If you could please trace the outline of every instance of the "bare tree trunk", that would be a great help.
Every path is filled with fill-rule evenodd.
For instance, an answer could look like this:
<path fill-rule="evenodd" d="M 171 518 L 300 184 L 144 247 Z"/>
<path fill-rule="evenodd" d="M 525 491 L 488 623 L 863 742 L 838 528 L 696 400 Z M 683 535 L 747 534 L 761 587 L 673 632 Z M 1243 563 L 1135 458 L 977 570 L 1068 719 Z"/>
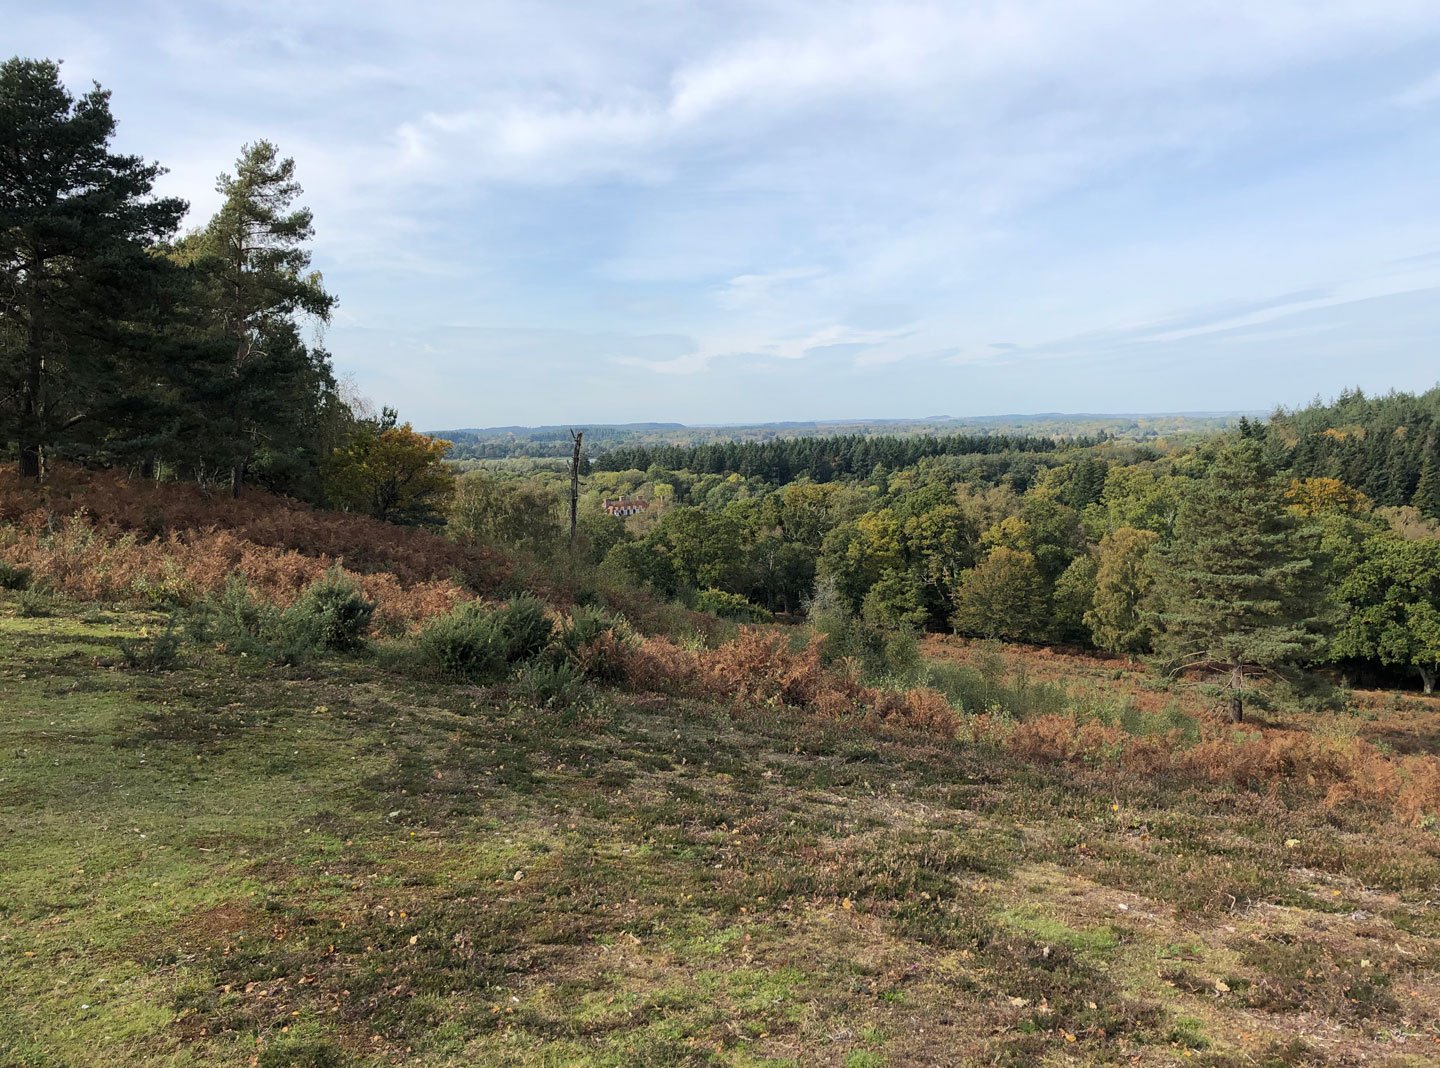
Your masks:
<path fill-rule="evenodd" d="M 1229 706 L 1231 721 L 1235 723 L 1242 723 L 1244 718 L 1243 705 L 1243 696 L 1244 678 L 1243 665 L 1237 661 L 1232 661 L 1231 670 L 1231 691 L 1229 699 Z"/>
<path fill-rule="evenodd" d="M 1421 675 L 1423 694 L 1430 695 L 1434 693 L 1436 678 L 1436 672 L 1434 668 L 1421 665 L 1417 665 L 1417 669 Z"/>
<path fill-rule="evenodd" d="M 578 520 L 578 502 L 580 469 L 582 450 L 583 431 L 572 431 L 571 435 L 574 443 L 571 468 L 571 481 L 569 503 L 569 550 L 572 558 L 576 550 Z"/>
<path fill-rule="evenodd" d="M 42 472 L 41 451 L 37 442 L 22 440 L 19 453 L 19 473 L 22 478 L 40 481 Z"/>
<path fill-rule="evenodd" d="M 32 301 L 27 343 L 26 366 L 18 421 L 19 473 L 22 478 L 40 481 L 43 474 L 42 425 L 45 408 L 45 361 L 41 344 L 41 335 Z"/>

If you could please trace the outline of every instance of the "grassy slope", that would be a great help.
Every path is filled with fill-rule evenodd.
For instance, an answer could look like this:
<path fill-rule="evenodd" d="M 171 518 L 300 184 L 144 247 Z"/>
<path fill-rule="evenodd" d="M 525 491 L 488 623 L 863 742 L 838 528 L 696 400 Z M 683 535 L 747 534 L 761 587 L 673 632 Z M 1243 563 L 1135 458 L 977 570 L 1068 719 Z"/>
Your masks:
<path fill-rule="evenodd" d="M 1118 794 L 979 750 L 854 735 L 840 726 L 635 695 L 599 693 L 580 715 L 526 710 L 501 693 L 404 680 L 371 662 L 335 660 L 286 672 L 194 652 L 178 671 L 149 675 L 107 668 L 118 638 L 154 620 L 124 611 L 30 619 L 0 601 L 0 1063 L 29 1065 L 438 1064 L 1208 1064 L 1433 1064 L 1440 1055 L 1440 916 L 1426 904 L 1440 876 L 1434 833 L 1222 792 L 1175 795 L 1138 782 Z"/>

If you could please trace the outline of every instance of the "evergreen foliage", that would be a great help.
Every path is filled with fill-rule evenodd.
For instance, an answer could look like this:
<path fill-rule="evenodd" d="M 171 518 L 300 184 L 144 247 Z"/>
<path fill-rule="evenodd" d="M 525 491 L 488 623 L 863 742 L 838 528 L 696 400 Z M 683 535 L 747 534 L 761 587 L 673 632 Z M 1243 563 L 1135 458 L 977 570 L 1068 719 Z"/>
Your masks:
<path fill-rule="evenodd" d="M 336 568 L 322 580 L 309 586 L 285 612 L 283 618 L 298 633 L 307 633 L 312 644 L 322 650 L 348 652 L 361 649 L 370 630 L 376 605 L 364 597 L 359 588 Z"/>
<path fill-rule="evenodd" d="M 594 469 L 601 471 L 645 470 L 654 467 L 689 470 L 698 473 L 733 472 L 782 484 L 803 476 L 821 484 L 837 478 L 871 473 L 877 466 L 893 469 L 913 465 L 928 457 L 1025 452 L 1052 453 L 1058 446 L 1053 439 L 1004 435 L 882 436 L 845 435 L 833 437 L 795 438 L 760 442 L 736 442 L 689 446 L 619 447 L 594 460 Z"/>
<path fill-rule="evenodd" d="M 321 414 L 336 390 L 327 352 L 305 344 L 301 332 L 305 320 L 325 324 L 336 302 L 313 269 L 307 243 L 314 235 L 312 212 L 294 204 L 302 192 L 292 159 L 282 158 L 273 143 L 261 141 L 245 146 L 232 174 L 221 174 L 216 187 L 225 201 L 205 228 L 181 242 L 176 258 L 192 266 L 205 282 L 210 332 L 224 340 L 230 353 L 228 372 L 212 401 L 209 460 L 229 469 L 232 492 L 238 494 L 248 471 L 253 470 L 270 485 L 284 488 L 325 459 Z"/>
<path fill-rule="evenodd" d="M 1344 392 L 1331 403 L 1318 402 L 1293 412 L 1277 412 L 1263 432 L 1267 451 L 1297 477 L 1325 476 L 1340 479 L 1382 506 L 1407 505 L 1416 495 L 1427 458 L 1434 469 L 1437 438 L 1440 434 L 1440 386 L 1419 395 L 1398 392 L 1371 398 L 1358 389 Z M 1436 503 L 1433 477 L 1425 499 Z"/>
<path fill-rule="evenodd" d="M 1238 723 L 1243 717 L 1243 694 L 1247 674 L 1292 663 L 1316 651 L 1321 641 L 1315 628 L 1321 604 L 1317 571 L 1306 550 L 1299 519 L 1285 506 L 1284 485 L 1267 462 L 1261 442 L 1245 437 L 1218 450 L 1205 477 L 1196 482 L 1181 506 L 1173 539 L 1152 555 L 1158 605 L 1156 647 L 1177 666 L 1225 670 L 1229 674 L 1231 715 Z"/>
<path fill-rule="evenodd" d="M 15 58 L 0 64 L 0 437 L 18 456 L 22 476 L 39 479 L 46 456 L 76 458 L 98 454 L 129 461 L 170 430 L 198 354 L 187 345 L 165 335 L 169 319 L 185 302 L 186 282 L 154 249 L 174 232 L 187 206 L 182 200 L 151 195 L 160 167 L 137 156 L 113 154 L 110 147 L 116 128 L 107 92 L 97 87 L 77 99 L 62 86 L 58 63 Z"/>
<path fill-rule="evenodd" d="M 1432 433 L 1421 466 L 1415 491 L 1410 503 L 1425 517 L 1433 519 L 1440 519 L 1440 435 Z"/>

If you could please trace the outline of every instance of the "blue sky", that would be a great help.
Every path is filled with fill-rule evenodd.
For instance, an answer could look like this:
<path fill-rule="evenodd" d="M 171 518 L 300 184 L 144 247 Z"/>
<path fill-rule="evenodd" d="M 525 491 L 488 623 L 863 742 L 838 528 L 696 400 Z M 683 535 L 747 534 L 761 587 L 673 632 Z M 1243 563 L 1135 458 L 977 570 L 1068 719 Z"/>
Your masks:
<path fill-rule="evenodd" d="M 1425 389 L 1440 377 L 1440 5 L 1431 0 L 1271 0 L 1249 5 L 1179 0 L 951 0 L 945 3 L 545 2 L 85 2 L 0 0 L 6 52 L 63 59 L 72 88 L 94 79 L 113 91 L 121 145 L 170 167 L 162 188 L 189 198 L 197 225 L 215 208 L 214 180 L 248 139 L 269 138 L 295 158 L 316 222 L 315 260 L 341 304 L 325 340 L 358 389 L 424 427 L 646 420 L 717 422 L 853 417 L 1245 409 L 1297 404 L 1344 387 Z"/>

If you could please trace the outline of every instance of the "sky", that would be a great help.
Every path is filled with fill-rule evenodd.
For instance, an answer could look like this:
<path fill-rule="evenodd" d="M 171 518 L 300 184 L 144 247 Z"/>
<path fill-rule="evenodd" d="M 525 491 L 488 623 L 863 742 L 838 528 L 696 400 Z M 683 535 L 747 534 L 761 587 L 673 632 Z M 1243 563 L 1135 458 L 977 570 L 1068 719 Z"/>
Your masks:
<path fill-rule="evenodd" d="M 96 81 L 112 91 L 118 146 L 168 167 L 158 189 L 191 201 L 190 225 L 202 225 L 219 203 L 213 186 L 246 142 L 268 138 L 293 158 L 315 220 L 314 260 L 340 304 L 324 336 L 339 373 L 422 429 L 657 420 L 696 423 L 1060 412 L 1234 411 L 1298 405 L 1344 388 L 1425 390 L 1440 380 L 1440 10 L 1435 0 L 1084 0 L 951 0 L 934 3 L 703 0 L 456 0 L 452 2 L 0 0 L 0 52 L 57 59 L 72 90 Z"/>

